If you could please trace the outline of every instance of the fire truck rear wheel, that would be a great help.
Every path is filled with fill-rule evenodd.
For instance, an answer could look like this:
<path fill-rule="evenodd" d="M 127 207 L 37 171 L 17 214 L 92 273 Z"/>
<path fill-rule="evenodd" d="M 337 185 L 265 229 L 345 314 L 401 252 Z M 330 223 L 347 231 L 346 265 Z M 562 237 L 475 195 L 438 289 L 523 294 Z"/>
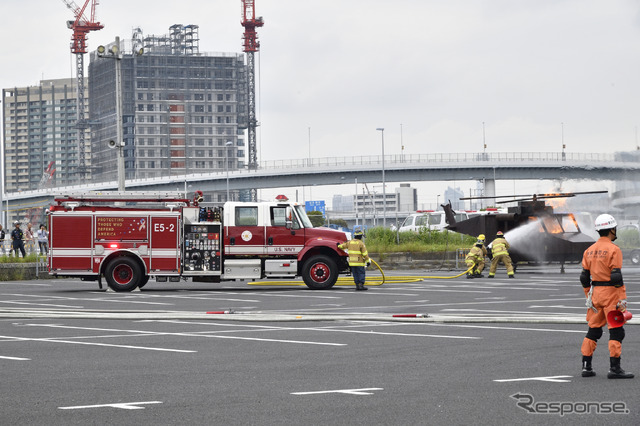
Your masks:
<path fill-rule="evenodd" d="M 310 258 L 303 264 L 302 276 L 305 283 L 310 289 L 317 290 L 329 289 L 334 285 L 338 277 L 338 269 L 335 261 L 330 257 L 322 255 L 318 255 Z"/>
<path fill-rule="evenodd" d="M 140 284 L 143 275 L 139 264 L 134 260 L 128 257 L 119 257 L 110 261 L 105 270 L 105 278 L 110 288 L 117 292 L 126 292 L 134 290 Z"/>
<path fill-rule="evenodd" d="M 138 284 L 138 287 L 141 288 L 148 283 L 148 282 L 150 278 L 148 275 L 144 275 L 146 276 L 143 276 Z"/>

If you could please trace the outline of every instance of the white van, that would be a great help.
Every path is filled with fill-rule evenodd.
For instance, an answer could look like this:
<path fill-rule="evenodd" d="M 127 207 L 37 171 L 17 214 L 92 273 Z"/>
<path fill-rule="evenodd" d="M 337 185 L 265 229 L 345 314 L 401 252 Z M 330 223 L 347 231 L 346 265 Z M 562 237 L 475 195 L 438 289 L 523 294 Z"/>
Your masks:
<path fill-rule="evenodd" d="M 436 230 L 440 231 L 445 229 L 448 224 L 447 224 L 444 211 L 429 211 L 421 212 L 419 211 L 408 216 L 404 221 L 399 229 L 399 232 L 404 232 L 408 231 L 417 232 L 421 229 Z M 461 212 L 454 215 L 456 221 L 460 221 L 468 219 L 468 216 L 466 212 Z"/>

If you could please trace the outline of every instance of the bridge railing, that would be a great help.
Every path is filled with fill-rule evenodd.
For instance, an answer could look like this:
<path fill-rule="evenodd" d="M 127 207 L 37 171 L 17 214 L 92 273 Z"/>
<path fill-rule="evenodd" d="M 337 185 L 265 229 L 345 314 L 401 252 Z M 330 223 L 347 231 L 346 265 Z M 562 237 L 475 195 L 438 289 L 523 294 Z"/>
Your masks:
<path fill-rule="evenodd" d="M 493 152 L 491 153 L 445 153 L 390 155 L 384 157 L 385 165 L 390 168 L 397 168 L 404 164 L 440 164 L 489 163 L 500 164 L 511 163 L 515 165 L 531 163 L 568 163 L 578 164 L 604 162 L 619 162 L 615 154 L 601 153 L 526 152 Z M 229 171 L 230 177 L 235 177 L 249 173 L 279 169 L 298 169 L 303 170 L 308 168 L 333 170 L 359 166 L 371 166 L 376 169 L 380 168 L 382 161 L 382 155 L 370 155 L 347 157 L 342 156 L 326 157 L 314 157 L 301 159 L 269 160 L 259 162 L 257 170 L 238 169 Z M 211 171 L 182 175 L 162 176 L 149 178 L 127 179 L 126 182 L 134 186 L 140 184 L 170 183 L 176 185 L 176 190 L 180 190 L 187 182 L 204 178 L 223 178 L 227 174 L 226 170 L 215 169 Z M 81 185 L 24 191 L 16 193 L 3 194 L 3 199 L 9 198 L 16 199 L 43 196 L 47 197 L 54 193 L 60 193 L 64 191 L 78 191 L 103 190 L 107 188 L 117 188 L 117 182 L 89 182 Z"/>
<path fill-rule="evenodd" d="M 501 153 L 440 153 L 426 154 L 384 155 L 385 164 L 406 163 L 410 164 L 425 163 L 456 163 L 479 162 L 512 162 L 516 163 L 537 162 L 606 162 L 615 161 L 615 154 L 597 153 L 573 153 L 551 152 L 505 152 Z M 372 155 L 368 156 L 340 157 L 328 157 L 261 161 L 258 169 L 282 169 L 312 167 L 328 167 L 332 168 L 340 166 L 382 164 L 382 155 Z"/>

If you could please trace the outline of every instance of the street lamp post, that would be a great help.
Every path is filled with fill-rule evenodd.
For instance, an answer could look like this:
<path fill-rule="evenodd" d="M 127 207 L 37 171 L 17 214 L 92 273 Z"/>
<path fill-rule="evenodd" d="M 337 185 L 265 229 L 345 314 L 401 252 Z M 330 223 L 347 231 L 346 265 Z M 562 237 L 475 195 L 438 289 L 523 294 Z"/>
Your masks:
<path fill-rule="evenodd" d="M 226 201 L 229 201 L 230 194 L 229 191 L 229 156 L 228 151 L 229 153 L 229 147 L 234 143 L 231 141 L 227 141 L 225 145 L 226 171 Z"/>
<path fill-rule="evenodd" d="M 561 126 L 561 133 L 562 151 L 562 161 L 566 161 L 566 155 L 565 150 L 566 146 L 564 142 L 564 124 L 562 121 Z"/>
<path fill-rule="evenodd" d="M 386 196 L 385 173 L 385 165 L 384 142 L 384 128 L 377 128 L 376 131 L 381 131 L 382 151 L 382 175 L 383 197 L 383 227 L 386 228 Z"/>
<path fill-rule="evenodd" d="M 483 160 L 487 160 L 486 153 L 487 143 L 486 145 L 485 128 L 485 122 L 482 123 L 483 131 Z"/>

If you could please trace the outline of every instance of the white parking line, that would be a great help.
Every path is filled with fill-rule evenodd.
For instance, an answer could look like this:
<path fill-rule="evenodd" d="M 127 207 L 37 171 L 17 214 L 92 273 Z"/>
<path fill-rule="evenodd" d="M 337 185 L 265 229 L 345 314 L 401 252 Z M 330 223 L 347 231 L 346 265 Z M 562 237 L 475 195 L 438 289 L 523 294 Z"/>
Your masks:
<path fill-rule="evenodd" d="M 496 379 L 492 381 L 496 382 L 500 382 L 502 383 L 506 382 L 529 381 L 543 381 L 547 382 L 566 383 L 572 381 L 566 379 L 573 377 L 566 375 L 561 375 L 559 376 L 535 377 L 526 378 L 506 379 Z"/>
<path fill-rule="evenodd" d="M 253 338 L 233 336 L 227 336 L 205 335 L 201 333 L 187 333 L 165 332 L 156 332 L 140 330 L 131 330 L 111 329 L 67 326 L 52 324 L 24 324 L 24 326 L 39 327 L 44 327 L 98 331 L 121 332 L 130 333 L 136 337 L 147 336 L 171 336 L 209 338 L 244 340 L 284 343 L 336 346 L 347 346 L 347 344 L 327 342 L 304 341 L 298 340 L 274 339 Z M 40 339 L 29 339 L 25 338 L 22 340 L 35 340 L 56 341 L 68 343 L 91 344 L 87 342 L 78 342 L 58 340 L 54 338 Z M 119 345 L 97 344 L 96 345 L 112 346 L 116 347 Z M 196 351 L 182 351 L 185 352 L 198 352 Z M 123 347 L 129 347 L 124 344 Z M 7 336 L 0 336 L 1 338 Z M 178 352 L 180 350 L 173 350 Z M 96 338 L 100 338 L 98 335 Z M 150 350 L 155 350 L 151 348 Z"/>
<path fill-rule="evenodd" d="M 161 401 L 147 401 L 143 402 L 138 402 L 120 403 L 104 404 L 96 405 L 74 406 L 62 407 L 58 407 L 58 409 L 67 410 L 81 409 L 94 408 L 100 408 L 107 407 L 132 410 L 135 409 L 145 409 L 145 407 L 138 406 L 145 404 L 161 404 Z"/>
<path fill-rule="evenodd" d="M 53 296 L 48 296 L 44 297 L 40 295 L 16 294 L 6 294 L 7 296 L 24 297 L 38 298 L 46 300 L 52 299 L 53 300 L 69 300 L 74 301 L 97 302 L 126 303 L 150 304 L 151 305 L 175 305 L 172 303 L 150 302 L 132 300 L 128 299 L 128 298 L 137 296 L 122 295 L 120 299 L 111 299 L 106 297 L 96 298 L 77 298 L 73 297 Z M 102 291 L 101 295 L 105 295 Z"/>
<path fill-rule="evenodd" d="M 0 336 L 2 338 L 10 339 L 16 341 L 30 341 L 41 342 L 62 343 L 82 345 L 95 346 L 109 347 L 131 349 L 171 352 L 186 353 L 195 353 L 198 351 L 163 348 L 147 347 L 127 345 L 121 345 L 90 342 L 83 342 L 68 340 L 64 340 L 52 338 L 27 338 L 11 336 Z"/>
<path fill-rule="evenodd" d="M 363 388 L 359 389 L 348 389 L 334 390 L 320 391 L 300 392 L 296 392 L 290 393 L 293 395 L 309 395 L 320 394 L 337 393 L 355 395 L 372 395 L 374 390 L 383 390 L 383 388 Z"/>
<path fill-rule="evenodd" d="M 217 323 L 213 323 L 218 326 L 241 327 L 247 327 L 249 328 L 260 327 L 260 330 L 243 330 L 246 331 L 300 331 L 298 330 L 327 332 L 350 333 L 373 335 L 381 335 L 407 337 L 430 337 L 456 339 L 482 339 L 482 337 L 451 335 L 423 334 L 417 333 L 402 333 L 380 332 L 371 331 L 371 327 L 388 326 L 398 326 L 398 323 L 374 323 L 368 322 L 363 324 L 344 326 L 339 327 L 366 327 L 370 329 L 366 331 L 341 329 L 337 326 L 319 327 L 288 327 L 266 326 L 242 325 L 234 325 Z M 207 323 L 184 321 L 174 320 L 176 321 L 164 320 L 161 322 L 183 323 L 197 325 L 214 325 L 211 323 Z M 228 331 L 211 331 L 208 333 L 223 333 Z"/>
<path fill-rule="evenodd" d="M 547 332 L 570 333 L 576 333 L 583 334 L 586 332 L 583 330 L 575 330 L 557 329 L 535 328 L 518 327 L 498 326 L 473 325 L 461 324 L 451 324 L 433 323 L 424 324 L 426 325 L 434 327 L 447 327 L 470 328 L 499 330 L 512 331 L 510 330 L 522 331 L 530 331 Z"/>
<path fill-rule="evenodd" d="M 26 358 L 14 357 L 4 356 L 0 356 L 0 359 L 16 360 L 21 361 L 29 361 L 32 359 Z"/>
<path fill-rule="evenodd" d="M 83 309 L 83 306 L 67 305 L 50 304 L 44 303 L 22 302 L 16 301 L 12 301 L 2 300 L 4 301 L 0 301 L 0 303 L 16 305 L 42 306 L 60 308 L 79 309 Z"/>
<path fill-rule="evenodd" d="M 521 314 L 546 315 L 554 315 L 558 313 L 556 312 L 527 311 L 500 310 L 493 310 L 473 309 L 469 308 L 465 309 L 454 309 L 450 308 L 448 309 L 441 309 L 440 312 L 450 312 L 457 313 L 455 312 L 464 313 L 493 313 L 516 314 Z M 539 306 L 540 308 L 544 308 L 546 306 Z M 530 306 L 531 309 L 534 306 Z"/>
<path fill-rule="evenodd" d="M 29 283 L 25 283 L 22 281 L 10 281 L 6 282 L 0 282 L 0 285 L 14 285 L 22 287 L 25 286 L 46 286 L 50 287 L 52 285 L 50 284 L 45 284 Z"/>

